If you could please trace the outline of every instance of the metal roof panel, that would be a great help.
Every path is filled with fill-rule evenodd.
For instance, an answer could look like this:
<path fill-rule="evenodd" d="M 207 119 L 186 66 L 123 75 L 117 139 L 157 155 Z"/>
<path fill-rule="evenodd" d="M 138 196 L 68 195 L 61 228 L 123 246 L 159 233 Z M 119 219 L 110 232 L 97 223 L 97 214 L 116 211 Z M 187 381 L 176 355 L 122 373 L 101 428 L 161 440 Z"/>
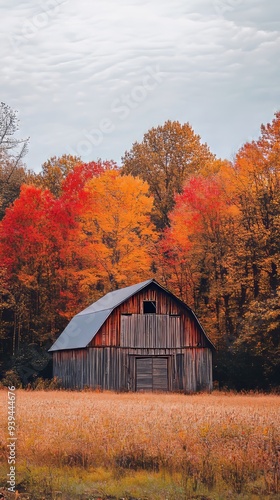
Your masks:
<path fill-rule="evenodd" d="M 49 352 L 70 349 L 85 348 L 91 341 L 111 313 L 113 309 L 105 309 L 107 310 L 98 311 L 92 314 L 88 314 L 87 316 L 82 316 L 79 314 L 73 317 L 73 318 L 49 350 Z"/>
<path fill-rule="evenodd" d="M 73 318 L 49 350 L 49 352 L 70 349 L 84 348 L 90 343 L 113 310 L 116 307 L 133 295 L 152 282 L 153 282 L 153 278 L 135 285 L 130 286 L 114 291 L 108 293 L 79 313 L 75 316 Z"/>
<path fill-rule="evenodd" d="M 90 314 L 107 309 L 113 309 L 119 305 L 127 299 L 139 291 L 150 283 L 154 281 L 153 279 L 150 279 L 135 285 L 130 286 L 110 292 L 108 293 L 79 313 L 78 312 L 78 316 L 88 314 Z"/>

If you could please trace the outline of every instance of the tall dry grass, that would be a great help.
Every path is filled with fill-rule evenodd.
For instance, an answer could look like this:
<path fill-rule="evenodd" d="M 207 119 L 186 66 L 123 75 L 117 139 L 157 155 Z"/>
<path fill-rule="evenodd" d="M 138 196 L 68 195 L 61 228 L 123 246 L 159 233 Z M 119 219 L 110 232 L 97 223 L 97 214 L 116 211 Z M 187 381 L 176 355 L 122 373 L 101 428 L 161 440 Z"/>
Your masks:
<path fill-rule="evenodd" d="M 18 463 L 27 467 L 37 466 L 94 468 L 112 469 L 119 478 L 128 471 L 144 470 L 156 473 L 163 472 L 179 477 L 195 491 L 198 485 L 204 485 L 207 490 L 231 491 L 236 494 L 247 493 L 263 496 L 280 493 L 280 470 L 279 465 L 280 443 L 280 397 L 275 395 L 241 395 L 219 394 L 190 396 L 167 394 L 122 394 L 83 392 L 26 392 L 19 390 L 17 394 L 17 443 Z M 2 460 L 6 460 L 6 391 L 0 391 L 1 409 L 0 417 Z"/>

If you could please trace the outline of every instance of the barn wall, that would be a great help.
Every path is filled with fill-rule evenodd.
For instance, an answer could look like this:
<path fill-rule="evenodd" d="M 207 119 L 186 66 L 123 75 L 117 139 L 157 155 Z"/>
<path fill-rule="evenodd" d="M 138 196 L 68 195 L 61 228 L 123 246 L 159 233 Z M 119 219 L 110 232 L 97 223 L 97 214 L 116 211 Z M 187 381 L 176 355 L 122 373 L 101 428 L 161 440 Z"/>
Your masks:
<path fill-rule="evenodd" d="M 155 349 L 149 348 L 129 348 L 101 347 L 66 351 L 60 351 L 54 352 L 53 362 L 54 366 L 54 375 L 62 380 L 64 388 L 81 389 L 85 386 L 107 390 L 126 391 L 136 391 L 136 357 L 164 357 L 168 359 L 168 391 L 195 392 L 199 390 L 212 390 L 212 353 L 210 348 L 185 348 L 175 349 L 159 348 Z"/>
<path fill-rule="evenodd" d="M 209 343 L 191 312 L 190 312 L 165 291 L 160 289 L 153 284 L 134 295 L 114 310 L 92 341 L 91 346 L 107 346 L 142 347 L 182 347 L 194 346 L 209 347 Z M 157 314 L 143 314 L 143 302 L 146 300 L 152 300 L 156 301 L 157 307 Z M 148 339 L 146 345 L 141 345 L 140 335 Z M 154 333 L 152 334 L 152 328 L 154 328 Z"/>
<path fill-rule="evenodd" d="M 86 367 L 88 363 L 88 355 L 86 349 L 75 349 L 77 350 L 58 351 L 53 353 L 53 376 L 59 378 L 62 382 L 64 388 L 75 388 L 79 389 L 83 388 L 86 383 Z"/>

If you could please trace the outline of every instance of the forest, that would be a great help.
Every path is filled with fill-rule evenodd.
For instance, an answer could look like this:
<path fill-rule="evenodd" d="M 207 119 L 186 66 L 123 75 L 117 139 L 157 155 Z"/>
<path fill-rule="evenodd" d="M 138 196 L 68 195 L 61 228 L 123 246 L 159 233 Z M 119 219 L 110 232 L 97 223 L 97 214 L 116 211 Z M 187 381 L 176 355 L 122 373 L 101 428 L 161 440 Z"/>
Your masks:
<path fill-rule="evenodd" d="M 107 292 L 154 277 L 193 309 L 217 349 L 214 365 L 215 387 L 237 390 L 278 391 L 280 383 L 280 307 L 280 112 L 266 125 L 261 125 L 259 139 L 243 144 L 232 161 L 217 158 L 188 123 L 169 121 L 146 132 L 141 142 L 136 142 L 123 155 L 121 165 L 112 160 L 95 159 L 88 163 L 68 154 L 47 159 L 37 174 L 24 164 L 29 139 L 17 139 L 20 126 L 16 111 L 1 102 L 0 114 L 0 376 L 4 385 L 11 383 L 18 387 L 35 386 L 38 381 L 52 378 L 51 357 L 47 351 L 72 317 Z"/>

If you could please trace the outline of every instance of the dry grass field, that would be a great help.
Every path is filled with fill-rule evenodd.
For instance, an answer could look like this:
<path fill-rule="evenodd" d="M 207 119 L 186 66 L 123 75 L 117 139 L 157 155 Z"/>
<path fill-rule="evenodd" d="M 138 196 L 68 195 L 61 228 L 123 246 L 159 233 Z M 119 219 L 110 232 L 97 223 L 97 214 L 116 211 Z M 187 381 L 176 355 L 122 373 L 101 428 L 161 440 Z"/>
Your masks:
<path fill-rule="evenodd" d="M 280 397 L 275 395 L 239 395 L 215 393 L 188 396 L 171 394 L 121 394 L 88 392 L 28 391 L 17 390 L 16 394 L 17 476 L 18 499 L 92 499 L 96 498 L 165 499 L 253 499 L 280 498 Z M 0 393 L 1 465 L 1 486 L 6 487 L 7 461 L 7 391 L 3 389 Z"/>

